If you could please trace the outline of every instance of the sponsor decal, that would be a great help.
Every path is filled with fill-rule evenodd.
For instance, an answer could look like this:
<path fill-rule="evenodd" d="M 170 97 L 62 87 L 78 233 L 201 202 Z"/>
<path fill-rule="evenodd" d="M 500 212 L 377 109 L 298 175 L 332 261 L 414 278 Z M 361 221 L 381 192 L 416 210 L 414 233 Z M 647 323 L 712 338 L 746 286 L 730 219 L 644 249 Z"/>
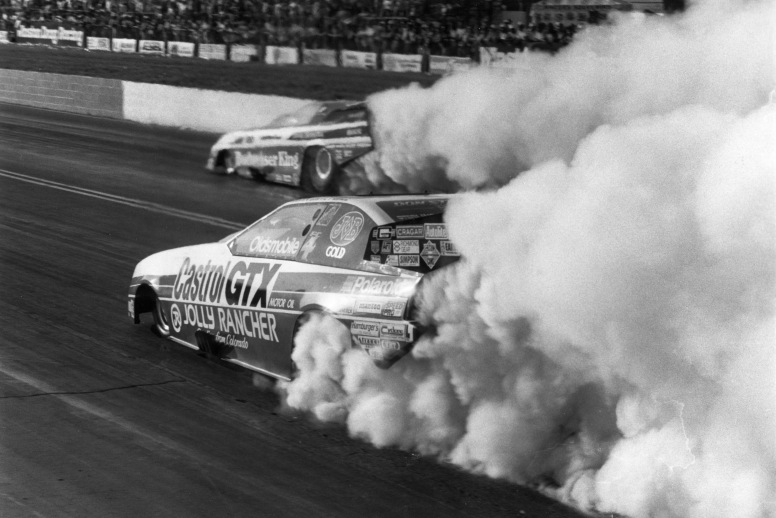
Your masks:
<path fill-rule="evenodd" d="M 360 300 L 356 302 L 355 313 L 377 314 L 381 314 L 382 308 L 382 303 L 378 301 L 362 301 Z"/>
<path fill-rule="evenodd" d="M 423 250 L 420 255 L 424 260 L 424 262 L 428 265 L 429 269 L 433 269 L 437 262 L 441 254 L 438 250 L 436 244 L 428 240 L 424 245 Z"/>
<path fill-rule="evenodd" d="M 177 304 L 173 304 L 171 311 L 171 317 L 173 328 L 178 332 L 184 326 L 256 338 L 267 341 L 279 342 L 276 329 L 277 325 L 275 314 L 260 311 L 208 306 L 200 304 L 187 303 L 182 305 L 184 310 L 180 310 Z"/>
<path fill-rule="evenodd" d="M 389 255 L 386 257 L 385 264 L 387 265 L 397 267 L 399 266 L 398 257 L 397 255 Z"/>
<path fill-rule="evenodd" d="M 440 247 L 441 255 L 446 256 L 460 256 L 460 253 L 454 243 L 450 241 L 440 241 Z"/>
<path fill-rule="evenodd" d="M 342 247 L 332 246 L 326 247 L 325 255 L 328 257 L 341 259 L 346 254 L 346 248 Z"/>
<path fill-rule="evenodd" d="M 265 153 L 262 151 L 241 151 L 237 150 L 237 155 L 242 160 L 258 167 L 282 167 L 299 168 L 300 164 L 300 153 L 289 153 L 285 151 L 279 151 L 276 153 Z"/>
<path fill-rule="evenodd" d="M 449 239 L 448 233 L 446 227 L 445 223 L 425 223 L 425 239 Z"/>
<path fill-rule="evenodd" d="M 130 318 L 134 319 L 135 317 L 134 305 L 134 301 L 129 299 L 128 304 L 128 314 Z"/>
<path fill-rule="evenodd" d="M 401 317 L 404 311 L 405 306 L 405 302 L 386 302 L 383 306 L 381 314 L 382 316 L 393 317 Z"/>
<path fill-rule="evenodd" d="M 379 254 L 380 252 L 381 246 L 379 241 L 372 240 L 371 242 L 370 240 L 370 249 L 373 254 Z"/>
<path fill-rule="evenodd" d="M 268 308 L 285 309 L 295 309 L 295 299 L 289 299 L 281 297 L 272 297 L 268 303 Z"/>
<path fill-rule="evenodd" d="M 418 255 L 398 255 L 398 261 L 399 267 L 416 267 L 420 266 L 420 260 Z"/>
<path fill-rule="evenodd" d="M 354 276 L 348 276 L 343 285 L 342 292 L 347 293 L 369 295 L 404 296 L 407 289 L 414 285 L 415 281 L 408 279 L 395 278 L 387 279 L 380 277 Z"/>
<path fill-rule="evenodd" d="M 424 225 L 409 225 L 407 226 L 398 226 L 396 229 L 396 238 L 423 238 L 425 234 Z"/>
<path fill-rule="evenodd" d="M 370 255 L 370 261 L 372 262 L 381 263 L 381 256 L 379 255 Z"/>
<path fill-rule="evenodd" d="M 383 239 L 391 239 L 395 237 L 395 229 L 388 227 L 386 228 L 379 228 L 377 237 L 382 240 Z"/>
<path fill-rule="evenodd" d="M 175 332 L 180 332 L 182 325 L 182 316 L 179 308 L 177 304 L 172 304 L 171 309 L 171 320 L 172 326 Z"/>
<path fill-rule="evenodd" d="M 321 236 L 321 232 L 317 231 L 312 231 L 310 235 L 305 243 L 301 249 L 301 260 L 304 261 L 308 260 L 308 255 L 314 251 L 317 243 L 318 238 Z"/>
<path fill-rule="evenodd" d="M 381 324 L 380 327 L 380 336 L 385 337 L 400 339 L 404 339 L 406 336 L 405 329 L 405 325 L 393 324 Z"/>
<path fill-rule="evenodd" d="M 286 257 L 295 257 L 300 248 L 301 243 L 297 238 L 289 237 L 284 240 L 267 239 L 257 236 L 250 243 L 249 248 L 250 252 L 268 255 L 274 255 Z"/>
<path fill-rule="evenodd" d="M 383 241 L 381 247 L 380 253 L 383 254 L 390 254 L 392 251 L 392 246 L 391 241 Z"/>
<path fill-rule="evenodd" d="M 341 205 L 337 204 L 330 204 L 325 210 L 317 222 L 315 226 L 326 226 L 330 224 L 334 216 L 338 211 Z"/>
<path fill-rule="evenodd" d="M 345 246 L 353 242 L 361 231 L 364 224 L 364 218 L 362 214 L 354 210 L 343 215 L 335 224 L 330 234 L 331 241 L 334 245 Z"/>
<path fill-rule="evenodd" d="M 361 345 L 365 347 L 376 347 L 380 345 L 380 340 L 377 338 L 362 336 L 357 336 L 356 338 Z"/>
<path fill-rule="evenodd" d="M 316 131 L 306 131 L 293 134 L 290 138 L 293 139 L 299 139 L 303 140 L 324 138 L 324 132 L 319 130 Z"/>
<path fill-rule="evenodd" d="M 164 53 L 164 44 L 162 41 L 148 40 L 141 40 L 139 46 L 139 51 L 142 53 Z"/>
<path fill-rule="evenodd" d="M 371 238 L 373 239 L 377 239 L 378 235 L 377 229 L 375 227 L 371 232 Z"/>
<path fill-rule="evenodd" d="M 197 264 L 186 258 L 182 264 L 173 286 L 173 298 L 177 301 L 218 303 L 224 301 L 231 306 L 247 306 L 261 308 L 266 308 L 268 286 L 275 279 L 281 264 L 270 264 L 257 262 L 249 263 L 238 261 L 233 264 L 229 262 L 225 265 L 214 265 L 209 261 L 205 264 Z"/>
<path fill-rule="evenodd" d="M 214 336 L 215 341 L 221 344 L 237 348 L 246 349 L 248 348 L 248 342 L 246 338 L 240 339 L 231 334 L 223 335 L 219 332 Z"/>
<path fill-rule="evenodd" d="M 400 342 L 393 340 L 380 340 L 380 344 L 383 349 L 389 350 L 398 351 L 402 348 Z"/>
<path fill-rule="evenodd" d="M 351 323 L 351 334 L 356 335 L 360 335 L 377 337 L 380 333 L 380 326 L 377 322 L 355 321 Z"/>
<path fill-rule="evenodd" d="M 397 240 L 393 242 L 393 254 L 418 254 L 420 251 L 419 240 Z"/>

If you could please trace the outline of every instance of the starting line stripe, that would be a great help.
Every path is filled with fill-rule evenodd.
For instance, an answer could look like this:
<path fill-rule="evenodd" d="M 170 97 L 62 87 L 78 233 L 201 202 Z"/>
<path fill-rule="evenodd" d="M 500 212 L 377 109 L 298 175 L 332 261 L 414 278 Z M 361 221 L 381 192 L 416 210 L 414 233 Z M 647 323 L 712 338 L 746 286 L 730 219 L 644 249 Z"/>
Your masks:
<path fill-rule="evenodd" d="M 129 198 L 94 190 L 73 186 L 58 182 L 35 177 L 2 169 L 0 169 L 0 176 L 63 191 L 95 198 L 149 211 L 207 224 L 231 230 L 240 230 L 247 225 L 219 218 L 174 208 L 151 202 Z"/>

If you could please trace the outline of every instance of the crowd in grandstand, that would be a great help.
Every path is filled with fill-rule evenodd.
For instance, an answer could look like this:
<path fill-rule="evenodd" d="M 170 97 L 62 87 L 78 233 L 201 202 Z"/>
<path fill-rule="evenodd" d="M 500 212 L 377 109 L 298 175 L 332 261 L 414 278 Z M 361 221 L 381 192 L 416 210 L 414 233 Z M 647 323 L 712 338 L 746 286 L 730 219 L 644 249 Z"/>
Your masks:
<path fill-rule="evenodd" d="M 577 26 L 546 23 L 513 24 L 509 19 L 496 23 L 501 7 L 499 0 L 461 0 L 457 3 L 431 3 L 426 0 L 75 0 L 0 0 L 5 29 L 12 32 L 17 27 L 39 21 L 66 22 L 74 24 L 88 36 L 94 36 L 208 43 L 240 43 L 412 54 L 420 53 L 478 58 L 480 47 L 495 47 L 503 53 L 528 49 L 554 50 L 570 42 Z"/>

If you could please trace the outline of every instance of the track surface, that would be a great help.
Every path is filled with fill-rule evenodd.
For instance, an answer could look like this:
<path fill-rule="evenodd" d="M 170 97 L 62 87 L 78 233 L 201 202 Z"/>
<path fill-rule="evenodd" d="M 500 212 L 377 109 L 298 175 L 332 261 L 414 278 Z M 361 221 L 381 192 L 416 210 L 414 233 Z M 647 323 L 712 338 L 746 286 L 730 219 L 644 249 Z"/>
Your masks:
<path fill-rule="evenodd" d="M 407 452 L 377 449 L 347 436 L 341 427 L 321 427 L 304 418 L 279 411 L 280 401 L 271 391 L 254 388 L 250 373 L 211 360 L 152 335 L 149 325 L 133 326 L 126 315 L 126 288 L 136 261 L 157 250 L 218 239 L 288 200 L 301 196 L 297 190 L 205 174 L 201 166 L 214 136 L 0 104 L 0 365 L 0 516 L 110 517 L 163 516 L 281 516 L 348 517 L 503 516 L 568 517 L 580 515 L 525 488 L 472 475 Z"/>

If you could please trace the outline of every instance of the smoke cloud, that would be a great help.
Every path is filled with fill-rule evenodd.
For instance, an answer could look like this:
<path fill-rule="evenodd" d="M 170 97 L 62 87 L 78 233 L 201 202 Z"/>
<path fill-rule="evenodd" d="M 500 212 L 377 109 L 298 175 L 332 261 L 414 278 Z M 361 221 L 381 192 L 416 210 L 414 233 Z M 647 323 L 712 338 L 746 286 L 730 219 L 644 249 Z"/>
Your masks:
<path fill-rule="evenodd" d="M 474 472 L 535 486 L 583 509 L 636 517 L 757 518 L 776 515 L 776 105 L 768 102 L 773 85 L 773 4 L 710 2 L 674 18 L 624 17 L 612 26 L 587 31 L 558 56 L 524 54 L 514 72 L 478 70 L 446 78 L 430 89 L 411 88 L 381 93 L 370 100 L 376 115 L 381 168 L 391 181 L 415 190 L 456 185 L 469 190 L 454 197 L 445 216 L 451 236 L 463 260 L 424 279 L 419 318 L 437 327 L 436 335 L 423 337 L 411 353 L 386 372 L 375 368 L 365 353 L 351 348 L 347 330 L 330 317 L 315 318 L 301 330 L 294 356 L 301 375 L 281 388 L 288 406 L 347 426 L 352 435 L 382 446 L 397 446 L 440 457 Z"/>

